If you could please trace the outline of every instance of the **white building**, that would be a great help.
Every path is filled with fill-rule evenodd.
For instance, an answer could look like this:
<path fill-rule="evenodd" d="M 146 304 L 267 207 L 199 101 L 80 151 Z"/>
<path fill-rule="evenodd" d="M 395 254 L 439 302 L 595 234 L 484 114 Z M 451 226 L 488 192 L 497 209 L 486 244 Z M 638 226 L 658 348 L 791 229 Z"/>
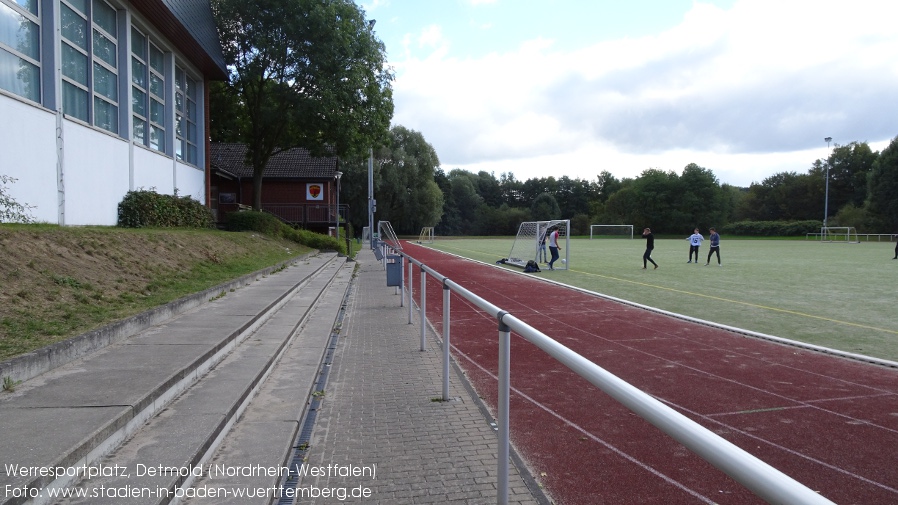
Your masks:
<path fill-rule="evenodd" d="M 30 212 L 37 221 L 69 225 L 114 225 L 117 221 L 117 205 L 129 190 L 152 189 L 160 193 L 190 196 L 204 203 L 208 201 L 208 127 L 209 81 L 226 79 L 226 67 L 208 0 L 0 0 L 0 174 L 18 179 L 6 189 L 17 202 L 37 207 Z"/>

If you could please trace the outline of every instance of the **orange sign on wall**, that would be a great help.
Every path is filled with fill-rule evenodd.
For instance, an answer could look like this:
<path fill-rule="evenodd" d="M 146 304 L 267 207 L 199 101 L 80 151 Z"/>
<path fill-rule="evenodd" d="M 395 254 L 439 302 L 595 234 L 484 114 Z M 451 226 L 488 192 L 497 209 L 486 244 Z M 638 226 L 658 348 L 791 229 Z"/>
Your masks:
<path fill-rule="evenodd" d="M 322 185 L 318 183 L 308 183 L 307 186 L 307 200 L 324 200 L 324 191 Z"/>

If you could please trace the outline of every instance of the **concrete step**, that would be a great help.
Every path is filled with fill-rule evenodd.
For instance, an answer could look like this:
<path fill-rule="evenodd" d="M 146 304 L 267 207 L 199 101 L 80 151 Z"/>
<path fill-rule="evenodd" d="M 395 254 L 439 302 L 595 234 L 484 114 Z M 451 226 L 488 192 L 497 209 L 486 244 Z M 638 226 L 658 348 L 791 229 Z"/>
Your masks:
<path fill-rule="evenodd" d="M 200 474 L 209 475 L 209 464 L 224 474 L 247 467 L 278 467 L 282 464 L 298 425 L 309 390 L 316 374 L 341 301 L 352 274 L 351 266 L 319 272 L 265 323 L 195 383 L 113 452 L 96 463 L 99 467 L 129 469 L 121 475 L 83 479 L 75 486 L 85 497 L 55 501 L 60 504 L 110 504 L 123 502 L 118 491 L 106 496 L 96 496 L 100 490 L 139 490 L 140 496 L 127 498 L 128 504 L 159 504 L 179 502 L 184 487 L 195 486 Z M 263 419 L 264 430 L 245 436 L 246 428 Z M 213 472 L 212 479 L 222 483 L 231 479 Z M 210 460 L 217 452 L 220 460 L 214 465 Z M 304 362 L 298 363 L 291 360 L 304 355 Z M 236 503 L 249 503 L 245 498 L 237 497 Z M 250 452 L 235 455 L 243 447 Z"/>
<path fill-rule="evenodd" d="M 0 459 L 6 466 L 0 474 L 0 504 L 50 503 L 49 489 L 70 489 L 80 481 L 85 470 L 105 471 L 99 462 L 133 436 L 151 419 L 172 436 L 224 428 L 237 409 L 231 404 L 217 404 L 184 423 L 163 424 L 171 416 L 167 407 L 180 396 L 225 364 L 236 351 L 249 356 L 235 367 L 245 369 L 233 385 L 215 380 L 216 388 L 235 391 L 239 405 L 249 394 L 245 383 L 256 384 L 285 344 L 268 338 L 257 341 L 254 337 L 263 326 L 276 333 L 290 333 L 333 278 L 345 262 L 334 254 L 322 254 L 299 261 L 279 271 L 118 343 L 32 379 L 0 399 L 0 416 L 5 424 L 16 427 L 16 436 L 0 439 Z M 278 316 L 288 304 L 296 314 L 285 320 Z M 194 398 L 213 399 L 216 389 L 199 396 L 194 387 Z M 137 481 L 129 479 L 127 484 L 133 488 Z M 128 468 L 133 476 L 137 468 Z"/>

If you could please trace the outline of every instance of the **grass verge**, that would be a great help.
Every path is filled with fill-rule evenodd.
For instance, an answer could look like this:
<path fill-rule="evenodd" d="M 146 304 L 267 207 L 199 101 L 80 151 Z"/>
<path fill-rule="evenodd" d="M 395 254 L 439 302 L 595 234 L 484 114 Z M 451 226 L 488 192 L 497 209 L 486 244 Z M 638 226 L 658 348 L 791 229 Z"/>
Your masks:
<path fill-rule="evenodd" d="M 308 248 L 291 241 L 276 239 L 252 232 L 235 233 L 212 230 L 148 229 L 129 229 L 102 227 L 67 228 L 48 225 L 0 225 L 0 303 L 0 360 L 17 356 L 130 316 L 309 252 Z"/>

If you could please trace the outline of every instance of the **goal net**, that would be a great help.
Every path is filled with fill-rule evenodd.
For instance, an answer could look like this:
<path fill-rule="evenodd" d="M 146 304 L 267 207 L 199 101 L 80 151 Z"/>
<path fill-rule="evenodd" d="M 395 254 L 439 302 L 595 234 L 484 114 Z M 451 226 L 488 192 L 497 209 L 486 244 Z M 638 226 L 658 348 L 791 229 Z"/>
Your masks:
<path fill-rule="evenodd" d="M 821 227 L 820 238 L 822 242 L 856 243 L 860 243 L 855 227 Z"/>
<path fill-rule="evenodd" d="M 590 239 L 597 238 L 626 238 L 633 239 L 633 225 L 608 225 L 597 224 L 593 225 L 590 225 Z"/>
<path fill-rule="evenodd" d="M 562 248 L 559 252 L 559 260 L 554 263 L 553 268 L 565 270 L 569 267 L 570 220 L 552 220 L 550 221 L 542 221 L 522 222 L 520 226 L 507 259 L 506 263 L 523 268 L 529 260 L 533 260 L 542 265 L 548 262 L 551 258 L 547 235 L 550 228 L 557 227 L 558 233 L 558 245 Z M 546 245 L 543 250 L 543 241 Z"/>
<path fill-rule="evenodd" d="M 430 244 L 434 243 L 434 227 L 423 227 L 419 235 L 418 243 L 424 244 L 425 243 Z"/>

